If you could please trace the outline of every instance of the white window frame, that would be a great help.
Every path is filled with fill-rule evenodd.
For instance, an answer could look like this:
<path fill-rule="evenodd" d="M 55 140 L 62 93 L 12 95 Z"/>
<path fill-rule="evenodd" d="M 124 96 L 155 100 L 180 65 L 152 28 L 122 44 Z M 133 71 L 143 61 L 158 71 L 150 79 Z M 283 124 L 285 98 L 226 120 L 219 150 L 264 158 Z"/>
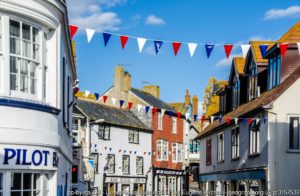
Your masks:
<path fill-rule="evenodd" d="M 300 127 L 300 115 L 288 115 L 288 151 L 293 152 L 300 152 L 300 129 L 299 131 Z M 291 135 L 290 130 L 291 132 L 290 128 L 291 118 L 298 118 L 299 123 L 298 126 L 298 149 L 296 148 L 291 148 L 290 139 L 291 139 L 290 137 Z"/>
<path fill-rule="evenodd" d="M 168 161 L 168 141 L 164 140 L 157 140 L 157 151 L 156 149 L 157 153 L 156 151 L 157 157 L 157 161 Z"/>
<path fill-rule="evenodd" d="M 158 130 L 163 130 L 163 115 L 165 115 L 161 112 L 158 112 L 158 116 L 157 114 L 158 120 Z"/>
<path fill-rule="evenodd" d="M 239 154 L 240 140 L 240 133 L 239 126 L 238 126 L 231 128 L 231 158 L 234 159 L 239 158 Z M 237 131 L 238 129 L 238 133 Z M 234 136 L 235 134 L 235 138 Z"/>
<path fill-rule="evenodd" d="M 128 135 L 129 133 L 128 138 L 129 143 L 139 144 L 139 131 L 135 130 L 129 130 Z"/>
<path fill-rule="evenodd" d="M 172 132 L 173 134 L 177 134 L 177 117 L 172 117 Z"/>
<path fill-rule="evenodd" d="M 107 173 L 112 174 L 116 173 L 115 172 L 115 154 L 107 154 L 107 166 L 108 170 L 107 168 Z M 112 158 L 109 158 L 110 157 Z"/>
<path fill-rule="evenodd" d="M 178 143 L 172 143 L 172 162 L 176 163 L 178 162 L 182 162 L 182 144 Z"/>
<path fill-rule="evenodd" d="M 217 160 L 218 162 L 223 161 L 224 161 L 224 144 L 225 146 L 224 142 L 225 143 L 224 139 L 225 141 L 224 137 L 224 135 L 225 137 L 224 132 L 220 132 L 222 133 L 218 133 L 217 138 Z M 222 140 L 221 138 L 222 135 Z"/>
<path fill-rule="evenodd" d="M 260 153 L 260 124 L 258 125 L 254 124 L 255 122 L 254 120 L 250 126 L 249 124 L 249 154 L 252 155 L 256 155 Z M 254 129 L 258 129 L 256 131 L 252 130 Z"/>
<path fill-rule="evenodd" d="M 122 158 L 122 173 L 128 175 L 130 174 L 130 156 L 128 155 L 123 155 Z M 125 158 L 126 160 L 128 157 L 128 163 L 129 164 L 125 165 L 125 160 L 126 162 Z M 127 168 L 127 172 L 126 170 Z"/>
<path fill-rule="evenodd" d="M 136 174 L 139 175 L 143 175 L 144 173 L 144 158 L 141 156 L 137 156 L 136 159 Z M 139 162 L 140 161 L 142 162 Z"/>

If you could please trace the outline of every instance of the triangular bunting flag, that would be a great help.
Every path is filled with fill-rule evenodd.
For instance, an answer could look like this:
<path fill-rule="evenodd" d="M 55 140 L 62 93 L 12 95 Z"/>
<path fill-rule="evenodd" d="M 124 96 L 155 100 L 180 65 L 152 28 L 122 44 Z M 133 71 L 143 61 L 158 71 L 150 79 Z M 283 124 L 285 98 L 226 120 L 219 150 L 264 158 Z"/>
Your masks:
<path fill-rule="evenodd" d="M 119 149 L 119 153 L 123 150 Z"/>
<path fill-rule="evenodd" d="M 224 48 L 226 55 L 226 56 L 228 59 L 232 50 L 233 46 L 232 44 L 226 44 L 225 43 Z"/>
<path fill-rule="evenodd" d="M 197 44 L 195 43 L 188 43 L 189 53 L 190 51 L 190 55 L 192 58 L 197 47 Z"/>
<path fill-rule="evenodd" d="M 205 120 L 205 115 L 202 115 L 201 119 L 202 123 L 203 124 Z"/>
<path fill-rule="evenodd" d="M 107 44 L 111 37 L 111 34 L 107 33 L 103 33 L 103 37 L 105 46 L 107 46 Z"/>
<path fill-rule="evenodd" d="M 229 117 L 227 117 L 227 124 L 229 125 L 231 121 L 231 118 Z"/>
<path fill-rule="evenodd" d="M 248 124 L 250 125 L 252 123 L 253 119 L 252 118 L 248 118 Z"/>
<path fill-rule="evenodd" d="M 121 109 L 124 103 L 124 100 L 120 100 L 119 103 L 120 101 L 120 107 Z"/>
<path fill-rule="evenodd" d="M 235 125 L 239 124 L 238 123 L 238 120 L 240 119 L 236 118 L 233 120 L 235 121 Z"/>
<path fill-rule="evenodd" d="M 138 45 L 139 49 L 140 54 L 141 53 L 143 49 L 146 42 L 146 39 L 144 38 L 137 38 Z"/>
<path fill-rule="evenodd" d="M 207 55 L 207 58 L 209 58 L 211 54 L 213 49 L 214 49 L 214 45 L 208 44 L 206 44 L 205 47 Z"/>
<path fill-rule="evenodd" d="M 96 100 L 96 102 L 99 98 L 99 94 L 98 93 L 94 93 Z"/>
<path fill-rule="evenodd" d="M 91 39 L 92 39 L 95 32 L 96 31 L 92 29 L 88 29 L 87 27 L 86 32 L 88 43 L 90 43 Z"/>
<path fill-rule="evenodd" d="M 177 118 L 180 118 L 181 117 L 181 113 L 179 112 L 177 112 Z"/>
<path fill-rule="evenodd" d="M 220 114 L 219 119 L 219 123 L 223 122 L 222 121 L 222 116 Z"/>
<path fill-rule="evenodd" d="M 103 96 L 103 100 L 104 104 L 106 103 L 108 96 Z"/>
<path fill-rule="evenodd" d="M 133 103 L 132 102 L 128 102 L 128 104 L 127 108 L 130 110 L 132 107 Z"/>
<path fill-rule="evenodd" d="M 114 98 L 112 97 L 111 99 L 113 106 L 116 106 L 116 98 Z"/>
<path fill-rule="evenodd" d="M 162 41 L 154 41 L 155 51 L 157 55 L 160 50 L 163 43 Z"/>
<path fill-rule="evenodd" d="M 110 152 L 112 151 L 112 148 L 109 148 Z"/>
<path fill-rule="evenodd" d="M 196 114 L 194 114 L 194 122 L 196 122 L 198 115 Z"/>
<path fill-rule="evenodd" d="M 179 42 L 173 42 L 172 44 L 175 56 L 176 56 L 181 46 L 181 43 Z"/>
<path fill-rule="evenodd" d="M 214 121 L 215 116 L 210 116 L 211 123 L 215 122 Z"/>
<path fill-rule="evenodd" d="M 256 125 L 258 125 L 260 121 L 260 119 L 258 117 L 256 120 Z"/>
<path fill-rule="evenodd" d="M 247 123 L 247 119 L 245 118 L 243 118 L 243 124 L 246 125 Z"/>
<path fill-rule="evenodd" d="M 142 107 L 142 105 L 140 104 L 138 104 L 137 107 L 138 112 L 140 112 Z"/>
<path fill-rule="evenodd" d="M 146 114 L 147 114 L 150 108 L 149 106 L 145 106 L 145 110 Z"/>
<path fill-rule="evenodd" d="M 73 38 L 76 33 L 78 29 L 78 26 L 72 25 L 69 26 L 70 30 L 70 36 L 72 40 Z"/>
<path fill-rule="evenodd" d="M 167 111 L 167 113 L 169 116 L 169 117 L 173 116 L 173 112 L 171 111 Z"/>
<path fill-rule="evenodd" d="M 90 95 L 90 91 L 85 91 L 84 96 L 87 97 Z"/>
<path fill-rule="evenodd" d="M 262 58 L 264 58 L 265 55 L 268 47 L 268 45 L 260 45 L 259 48 L 260 46 L 260 50 Z"/>
<path fill-rule="evenodd" d="M 280 51 L 282 58 L 284 58 L 288 45 L 287 43 L 284 43 L 279 45 L 280 49 Z"/>
<path fill-rule="evenodd" d="M 250 45 L 248 44 L 246 45 L 241 45 L 242 52 L 244 59 L 245 59 L 250 48 Z"/>
<path fill-rule="evenodd" d="M 123 49 L 125 48 L 127 42 L 129 37 L 128 36 L 120 35 L 121 44 Z"/>
<path fill-rule="evenodd" d="M 152 112 L 153 113 L 155 114 L 157 112 L 157 108 L 155 107 L 153 107 Z"/>
<path fill-rule="evenodd" d="M 298 48 L 299 56 L 300 54 L 300 42 L 297 43 Z"/>
<path fill-rule="evenodd" d="M 161 114 L 164 115 L 166 110 L 165 109 L 161 109 Z"/>
<path fill-rule="evenodd" d="M 267 118 L 264 118 L 264 125 L 267 121 Z"/>

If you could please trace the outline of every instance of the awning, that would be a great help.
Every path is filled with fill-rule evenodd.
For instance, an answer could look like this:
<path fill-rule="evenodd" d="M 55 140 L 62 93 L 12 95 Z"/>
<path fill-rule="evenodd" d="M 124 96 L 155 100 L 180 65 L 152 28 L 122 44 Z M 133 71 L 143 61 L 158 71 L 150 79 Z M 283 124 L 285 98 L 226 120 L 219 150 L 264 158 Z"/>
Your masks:
<path fill-rule="evenodd" d="M 245 179 L 252 180 L 262 180 L 266 179 L 266 175 L 265 170 L 255 170 L 251 171 L 242 171 L 238 172 L 222 173 L 215 174 L 199 175 L 199 181 L 214 181 L 231 180 L 247 180 Z"/>

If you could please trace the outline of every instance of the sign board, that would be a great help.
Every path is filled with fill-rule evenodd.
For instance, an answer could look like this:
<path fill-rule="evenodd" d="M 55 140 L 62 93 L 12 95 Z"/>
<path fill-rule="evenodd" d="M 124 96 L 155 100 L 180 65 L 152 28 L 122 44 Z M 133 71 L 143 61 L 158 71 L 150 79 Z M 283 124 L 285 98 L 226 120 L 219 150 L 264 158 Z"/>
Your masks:
<path fill-rule="evenodd" d="M 146 183 L 146 178 L 134 178 L 126 177 L 128 178 L 116 177 L 106 177 L 105 179 L 105 183 L 116 183 L 131 184 L 142 184 Z"/>
<path fill-rule="evenodd" d="M 173 170 L 168 170 L 160 169 L 156 169 L 155 172 L 155 174 L 171 175 L 181 176 L 185 173 L 181 170 L 177 170 L 179 171 Z"/>

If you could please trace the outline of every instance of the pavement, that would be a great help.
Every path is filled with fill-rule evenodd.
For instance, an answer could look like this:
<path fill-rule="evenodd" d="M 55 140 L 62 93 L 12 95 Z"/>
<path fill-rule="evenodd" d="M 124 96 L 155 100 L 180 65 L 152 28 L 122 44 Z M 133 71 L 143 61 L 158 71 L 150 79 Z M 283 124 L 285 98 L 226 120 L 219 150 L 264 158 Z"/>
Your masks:
<path fill-rule="evenodd" d="M 198 182 L 190 182 L 189 186 L 189 190 L 192 196 L 200 196 L 201 194 L 199 187 Z"/>

